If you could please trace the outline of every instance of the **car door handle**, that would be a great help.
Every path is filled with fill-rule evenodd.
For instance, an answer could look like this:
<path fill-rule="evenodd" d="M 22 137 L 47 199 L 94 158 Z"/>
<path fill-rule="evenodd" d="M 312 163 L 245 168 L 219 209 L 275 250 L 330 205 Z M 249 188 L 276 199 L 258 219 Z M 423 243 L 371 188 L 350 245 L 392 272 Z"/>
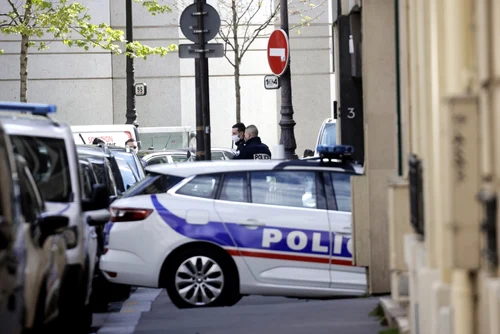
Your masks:
<path fill-rule="evenodd" d="M 246 219 L 242 224 L 242 225 L 250 227 L 254 227 L 265 226 L 265 223 L 259 221 L 254 219 Z"/>
<path fill-rule="evenodd" d="M 341 235 L 351 235 L 352 233 L 352 229 L 350 227 L 346 227 L 341 229 L 333 232 L 336 234 Z"/>

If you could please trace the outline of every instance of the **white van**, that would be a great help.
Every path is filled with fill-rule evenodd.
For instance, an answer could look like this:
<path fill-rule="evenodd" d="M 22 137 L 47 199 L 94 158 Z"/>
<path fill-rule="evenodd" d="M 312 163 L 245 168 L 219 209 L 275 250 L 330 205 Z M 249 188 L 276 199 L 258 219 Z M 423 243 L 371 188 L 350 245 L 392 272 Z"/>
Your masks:
<path fill-rule="evenodd" d="M 56 112 L 56 107 L 52 105 L 10 102 L 0 102 L 0 119 L 9 137 L 16 153 L 20 154 L 27 162 L 34 179 L 42 195 L 48 213 L 69 217 L 69 227 L 61 234 L 66 242 L 66 266 L 59 299 L 59 312 L 61 321 L 66 325 L 70 325 L 74 328 L 89 329 L 92 323 L 92 314 L 89 306 L 86 302 L 88 291 L 88 281 L 89 261 L 85 246 L 87 235 L 85 231 L 84 213 L 90 214 L 95 211 L 107 208 L 109 204 L 109 196 L 105 185 L 95 185 L 89 198 L 82 198 L 81 181 L 77 153 L 70 128 L 64 123 L 58 122 L 50 116 Z"/>
<path fill-rule="evenodd" d="M 139 127 L 129 124 L 117 125 L 95 125 L 71 126 L 75 143 L 80 144 L 91 144 L 95 138 L 101 138 L 107 145 L 116 146 L 125 146 L 125 142 L 130 139 L 134 139 L 137 143 L 140 150 L 153 150 L 174 149 L 185 148 L 189 146 L 191 127 L 187 126 L 165 127 Z"/>
<path fill-rule="evenodd" d="M 71 130 L 76 144 L 91 144 L 95 138 L 101 138 L 107 145 L 118 146 L 125 146 L 125 142 L 130 139 L 133 139 L 137 142 L 139 142 L 138 138 L 139 136 L 137 129 L 134 125 L 128 124 L 121 125 L 93 125 L 75 126 L 71 126 Z"/>
<path fill-rule="evenodd" d="M 144 150 L 149 150 L 180 149 L 189 147 L 191 136 L 190 137 L 191 130 L 191 126 L 172 126 L 170 127 L 139 127 L 138 129 L 143 151 Z"/>

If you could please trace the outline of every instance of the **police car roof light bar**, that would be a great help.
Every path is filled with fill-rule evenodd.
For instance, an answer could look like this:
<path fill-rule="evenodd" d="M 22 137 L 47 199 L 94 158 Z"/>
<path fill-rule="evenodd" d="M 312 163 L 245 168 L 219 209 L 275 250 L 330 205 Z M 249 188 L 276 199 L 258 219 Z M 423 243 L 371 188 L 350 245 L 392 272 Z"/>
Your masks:
<path fill-rule="evenodd" d="M 352 160 L 352 155 L 354 151 L 354 147 L 349 145 L 339 145 L 333 146 L 321 145 L 316 148 L 321 158 L 324 159 L 324 158 L 332 160 Z"/>
<path fill-rule="evenodd" d="M 49 114 L 57 113 L 56 112 L 57 107 L 55 105 L 45 104 L 30 103 L 14 102 L 0 102 L 0 111 L 28 112 L 35 115 L 47 116 Z"/>

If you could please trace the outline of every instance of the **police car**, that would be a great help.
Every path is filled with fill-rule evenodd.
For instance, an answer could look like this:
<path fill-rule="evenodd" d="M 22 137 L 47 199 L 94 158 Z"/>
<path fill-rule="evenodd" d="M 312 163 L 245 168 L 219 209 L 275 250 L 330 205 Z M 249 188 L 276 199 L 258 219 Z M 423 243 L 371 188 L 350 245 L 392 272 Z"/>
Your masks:
<path fill-rule="evenodd" d="M 105 249 L 99 266 L 109 281 L 137 286 L 165 288 L 173 302 L 178 308 L 233 305 L 244 295 L 269 295 L 308 298 L 365 295 L 367 288 L 366 270 L 352 265 L 353 249 L 351 234 L 351 176 L 362 173 L 362 166 L 348 160 L 352 148 L 347 146 L 319 147 L 320 157 L 301 160 L 281 161 L 276 160 L 246 161 L 195 162 L 155 165 L 147 168 L 149 175 L 129 190 L 110 207 L 112 221 L 106 226 Z"/>

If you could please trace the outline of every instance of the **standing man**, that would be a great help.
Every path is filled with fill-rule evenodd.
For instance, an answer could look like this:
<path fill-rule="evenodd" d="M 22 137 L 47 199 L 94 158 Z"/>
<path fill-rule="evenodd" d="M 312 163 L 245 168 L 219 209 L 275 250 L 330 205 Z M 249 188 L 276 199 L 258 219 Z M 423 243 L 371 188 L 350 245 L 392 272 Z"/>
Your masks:
<path fill-rule="evenodd" d="M 137 145 L 134 139 L 130 138 L 132 139 L 128 139 L 125 143 L 125 147 L 127 147 L 134 150 L 137 154 Z"/>
<path fill-rule="evenodd" d="M 131 138 L 129 139 L 125 142 L 125 147 L 128 147 L 132 149 L 137 149 L 137 147 L 136 143 L 134 139 Z"/>
<path fill-rule="evenodd" d="M 237 123 L 232 126 L 232 140 L 236 146 L 236 151 L 240 151 L 241 147 L 245 144 L 245 132 L 246 126 L 242 123 Z"/>
<path fill-rule="evenodd" d="M 232 159 L 264 159 L 266 160 L 271 159 L 271 153 L 267 145 L 263 144 L 258 134 L 258 128 L 254 125 L 249 125 L 245 131 L 245 145 L 241 147 L 239 154 Z"/>

